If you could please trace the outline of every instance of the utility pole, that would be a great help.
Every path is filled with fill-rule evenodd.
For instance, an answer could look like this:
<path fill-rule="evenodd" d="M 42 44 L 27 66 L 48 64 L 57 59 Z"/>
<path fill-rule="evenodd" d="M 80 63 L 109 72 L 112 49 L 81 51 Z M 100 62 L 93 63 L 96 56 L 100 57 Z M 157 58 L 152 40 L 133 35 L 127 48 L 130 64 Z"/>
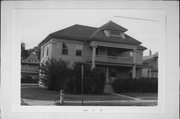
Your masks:
<path fill-rule="evenodd" d="M 81 93 L 82 105 L 84 105 L 83 100 L 83 86 L 84 74 L 84 67 L 82 63 L 81 68 Z"/>

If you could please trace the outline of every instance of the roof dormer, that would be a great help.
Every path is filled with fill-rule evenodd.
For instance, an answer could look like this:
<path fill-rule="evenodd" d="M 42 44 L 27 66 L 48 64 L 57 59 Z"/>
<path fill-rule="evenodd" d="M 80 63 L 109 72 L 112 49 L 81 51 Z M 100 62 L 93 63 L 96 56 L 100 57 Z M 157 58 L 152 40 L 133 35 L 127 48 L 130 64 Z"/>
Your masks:
<path fill-rule="evenodd" d="M 109 21 L 109 22 L 105 24 L 100 27 L 101 30 L 115 30 L 123 32 L 126 32 L 127 30 L 127 29 L 111 21 Z"/>
<path fill-rule="evenodd" d="M 111 37 L 111 36 L 115 37 L 119 37 L 123 39 L 125 39 L 125 34 L 123 33 L 127 31 L 127 29 L 111 21 L 109 21 L 109 22 L 100 27 L 99 30 L 102 30 L 104 33 L 106 37 Z"/>
<path fill-rule="evenodd" d="M 112 37 L 110 36 L 115 37 L 119 37 L 123 39 L 125 39 L 125 35 L 124 32 L 117 30 L 108 30 L 107 29 L 103 30 L 103 31 L 106 37 Z"/>

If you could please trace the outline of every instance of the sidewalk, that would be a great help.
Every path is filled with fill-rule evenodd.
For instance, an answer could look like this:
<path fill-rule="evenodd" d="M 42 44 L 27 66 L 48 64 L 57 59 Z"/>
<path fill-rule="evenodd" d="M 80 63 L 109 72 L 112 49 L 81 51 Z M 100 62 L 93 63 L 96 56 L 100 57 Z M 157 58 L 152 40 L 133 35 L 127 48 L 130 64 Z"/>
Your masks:
<path fill-rule="evenodd" d="M 156 106 L 157 104 L 157 100 L 108 100 L 106 101 L 83 101 L 85 105 L 104 106 Z M 41 106 L 39 105 L 45 106 L 52 105 L 50 106 L 57 105 L 55 104 L 59 102 L 57 101 L 47 101 L 37 100 L 21 99 L 30 106 L 36 105 L 37 107 L 37 105 Z M 81 106 L 82 101 L 64 101 L 64 104 L 62 105 L 72 105 Z"/>

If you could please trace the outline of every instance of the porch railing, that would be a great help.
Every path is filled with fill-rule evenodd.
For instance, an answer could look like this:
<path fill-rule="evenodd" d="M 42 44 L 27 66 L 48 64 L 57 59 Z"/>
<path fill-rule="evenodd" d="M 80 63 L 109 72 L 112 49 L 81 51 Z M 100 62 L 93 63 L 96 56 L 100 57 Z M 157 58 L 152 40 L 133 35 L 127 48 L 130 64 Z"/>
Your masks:
<path fill-rule="evenodd" d="M 133 62 L 133 57 L 123 57 L 115 56 L 111 56 L 97 55 L 95 61 L 102 62 L 116 63 L 121 63 L 132 64 Z"/>

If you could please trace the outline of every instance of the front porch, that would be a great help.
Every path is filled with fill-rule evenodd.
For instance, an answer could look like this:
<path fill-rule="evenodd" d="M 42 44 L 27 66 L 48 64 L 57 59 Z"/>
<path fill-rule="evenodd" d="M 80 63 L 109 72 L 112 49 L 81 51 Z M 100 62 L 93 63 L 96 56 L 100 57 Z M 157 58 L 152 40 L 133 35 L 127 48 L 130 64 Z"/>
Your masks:
<path fill-rule="evenodd" d="M 131 76 L 133 79 L 136 78 L 137 60 L 137 47 L 135 46 L 123 44 L 118 44 L 112 43 L 98 42 L 92 41 L 90 44 L 90 45 L 92 48 L 92 53 L 91 57 L 89 57 L 87 62 L 91 63 L 91 67 L 92 69 L 96 67 L 96 65 L 111 66 L 119 66 L 130 67 L 132 69 Z M 107 71 L 108 70 L 107 67 L 105 67 Z"/>
<path fill-rule="evenodd" d="M 133 65 L 118 65 L 120 66 L 116 65 L 114 65 L 110 64 L 112 65 L 108 64 L 110 65 L 106 64 L 107 65 L 103 64 L 105 65 L 97 63 L 96 64 L 96 68 L 101 70 L 105 72 L 105 79 L 106 77 L 105 81 L 104 92 L 107 93 L 114 93 L 114 89 L 112 88 L 112 84 L 113 84 L 115 80 L 127 79 L 131 79 L 132 78 L 132 74 L 134 67 L 133 69 Z M 141 69 L 140 67 L 136 67 L 136 78 L 140 78 L 141 76 Z"/>

